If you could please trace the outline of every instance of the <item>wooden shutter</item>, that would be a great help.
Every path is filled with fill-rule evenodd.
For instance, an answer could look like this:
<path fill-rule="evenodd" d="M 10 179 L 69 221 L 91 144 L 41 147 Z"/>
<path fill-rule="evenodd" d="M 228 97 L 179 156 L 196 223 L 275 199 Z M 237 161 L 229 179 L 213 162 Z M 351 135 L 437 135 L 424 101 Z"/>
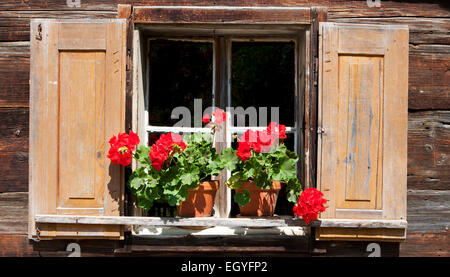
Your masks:
<path fill-rule="evenodd" d="M 339 24 L 338 23 L 320 23 L 319 32 L 319 65 L 320 69 L 318 130 L 318 187 L 328 200 L 328 208 L 320 218 L 333 219 L 406 220 L 407 142 L 408 45 L 408 28 L 404 26 L 382 25 Z M 372 229 L 319 228 L 315 234 L 317 239 L 395 240 L 404 238 L 405 229 L 390 228 Z"/>
<path fill-rule="evenodd" d="M 29 194 L 29 238 L 102 238 L 119 239 L 123 237 L 123 226 L 62 224 L 36 224 L 35 215 L 88 215 L 105 216 L 120 215 L 122 207 L 123 189 L 123 170 L 120 166 L 112 165 L 106 157 L 109 149 L 108 139 L 124 129 L 125 71 L 126 62 L 125 39 L 126 22 L 121 19 L 87 21 L 71 20 L 47 20 L 40 19 L 31 21 L 30 123 Z"/>

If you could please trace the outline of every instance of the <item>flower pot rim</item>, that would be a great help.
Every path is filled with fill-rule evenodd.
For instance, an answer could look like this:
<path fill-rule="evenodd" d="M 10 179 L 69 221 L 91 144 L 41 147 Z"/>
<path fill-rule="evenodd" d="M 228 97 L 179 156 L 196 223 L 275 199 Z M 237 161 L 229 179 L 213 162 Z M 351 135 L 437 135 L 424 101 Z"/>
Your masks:
<path fill-rule="evenodd" d="M 194 189 L 192 190 L 198 190 L 201 185 L 203 188 L 203 190 L 218 190 L 219 186 L 220 185 L 219 180 L 204 180 L 206 181 L 201 181 L 198 186 Z"/>
<path fill-rule="evenodd" d="M 279 181 L 272 181 L 272 184 L 270 188 L 264 189 L 257 186 L 256 185 L 255 181 L 251 180 L 247 180 L 249 181 L 244 181 L 242 186 L 235 189 L 238 191 L 245 189 L 250 190 L 259 190 L 266 191 L 281 190 L 281 184 L 283 184 Z"/>

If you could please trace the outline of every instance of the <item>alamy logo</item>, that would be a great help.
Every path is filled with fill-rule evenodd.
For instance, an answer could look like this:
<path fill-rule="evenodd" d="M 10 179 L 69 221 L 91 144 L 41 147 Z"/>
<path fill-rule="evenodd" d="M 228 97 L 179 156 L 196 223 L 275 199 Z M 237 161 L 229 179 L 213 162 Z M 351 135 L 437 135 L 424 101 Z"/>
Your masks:
<path fill-rule="evenodd" d="M 267 126 L 269 122 L 269 111 L 268 107 L 253 107 L 253 106 L 245 108 L 239 106 L 237 107 L 227 107 L 225 111 L 230 117 L 231 122 L 235 122 L 235 127 L 242 127 L 246 126 L 246 119 L 249 126 Z M 194 120 L 194 127 L 202 127 L 202 118 L 205 114 L 209 114 L 215 109 L 212 107 L 207 107 L 203 112 L 202 99 L 194 99 L 194 112 L 193 116 L 190 109 L 183 106 L 175 107 L 172 111 L 171 118 L 179 121 L 175 123 L 173 127 L 192 127 L 192 115 Z M 270 122 L 279 122 L 279 107 L 270 107 Z"/>

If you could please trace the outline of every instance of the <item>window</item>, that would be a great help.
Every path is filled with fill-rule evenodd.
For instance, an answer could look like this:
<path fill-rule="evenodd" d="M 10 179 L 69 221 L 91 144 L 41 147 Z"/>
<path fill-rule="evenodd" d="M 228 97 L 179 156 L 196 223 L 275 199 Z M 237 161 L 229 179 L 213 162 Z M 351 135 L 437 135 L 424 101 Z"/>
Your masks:
<path fill-rule="evenodd" d="M 143 86 L 139 98 L 144 104 L 135 115 L 137 128 L 146 139 L 145 143 L 151 145 L 161 133 L 170 132 L 186 134 L 194 132 L 210 132 L 209 128 L 202 128 L 198 110 L 202 115 L 215 107 L 226 109 L 230 112 L 224 144 L 216 142 L 216 148 L 220 150 L 224 147 L 236 147 L 237 137 L 248 129 L 265 129 L 272 120 L 287 126 L 287 138 L 285 142 L 288 148 L 301 156 L 300 140 L 302 136 L 300 100 L 303 96 L 299 84 L 299 71 L 306 71 L 304 67 L 299 66 L 300 55 L 298 49 L 306 47 L 306 41 L 302 35 L 305 31 L 302 27 L 292 28 L 288 34 L 280 26 L 264 29 L 260 26 L 254 26 L 249 30 L 234 32 L 223 27 L 205 27 L 200 31 L 192 27 L 179 27 L 172 32 L 160 31 L 161 27 L 144 26 L 139 30 L 140 34 L 139 52 L 144 56 L 141 62 Z M 224 171 L 219 177 L 223 187 L 216 197 L 215 216 L 225 218 L 238 216 L 239 208 L 233 200 L 233 192 L 224 185 L 229 176 L 229 172 Z M 137 208 L 133 215 L 168 216 L 176 216 L 176 209 L 165 204 L 156 204 L 148 213 Z M 288 201 L 283 187 L 277 202 L 275 214 L 292 217 L 293 204 Z M 178 115 L 179 109 L 189 111 L 187 118 Z M 299 164 L 298 171 L 304 168 Z M 143 103 L 135 103 L 139 107 Z"/>
<path fill-rule="evenodd" d="M 119 12 L 135 30 L 127 32 L 127 22 L 123 19 L 91 20 L 62 20 L 36 19 L 31 21 L 30 106 L 30 131 L 29 238 L 88 238 L 124 239 L 124 225 L 179 226 L 209 226 L 213 223 L 229 226 L 261 227 L 259 220 L 232 218 L 231 191 L 224 186 L 216 199 L 216 211 L 220 220 L 203 219 L 165 220 L 153 217 L 123 216 L 125 174 L 123 168 L 112 166 L 106 157 L 109 138 L 125 128 L 136 130 L 141 138 L 149 139 L 148 133 L 175 131 L 164 115 L 167 111 L 160 95 L 152 95 L 153 91 L 168 89 L 170 82 L 149 83 L 151 78 L 167 78 L 189 58 L 195 57 L 197 68 L 184 68 L 174 83 L 195 88 L 181 99 L 176 86 L 171 95 L 175 104 L 187 102 L 192 110 L 192 100 L 199 96 L 207 103 L 220 108 L 237 105 L 264 107 L 275 85 L 287 97 L 276 97 L 276 104 L 286 109 L 280 113 L 280 120 L 289 122 L 290 144 L 300 156 L 298 173 L 301 181 L 311 180 L 308 185 L 320 189 L 328 200 L 329 208 L 313 226 L 318 240 L 404 240 L 406 227 L 407 93 L 408 27 L 399 25 L 372 25 L 317 22 L 326 18 L 323 9 L 290 7 L 133 7 L 125 4 Z M 167 60 L 179 55 L 172 66 L 159 64 L 167 72 L 165 76 L 152 76 L 151 69 L 164 54 Z M 300 220 L 286 219 L 263 220 L 263 226 L 300 226 Z M 226 144 L 233 145 L 232 134 L 242 132 L 238 122 L 229 121 Z M 200 125 L 178 131 L 190 132 L 203 131 Z M 277 49 L 277 54 L 267 56 L 265 51 Z M 157 60 L 152 64 L 149 55 L 157 53 Z M 252 58 L 263 64 L 252 68 Z M 180 48 L 192 54 L 181 57 Z M 251 96 L 259 90 L 257 101 Z M 261 83 L 258 75 L 267 76 Z M 313 161 L 317 150 L 317 167 Z M 224 182 L 227 177 L 224 173 L 220 178 Z M 197 80 L 188 76 L 201 76 Z"/>

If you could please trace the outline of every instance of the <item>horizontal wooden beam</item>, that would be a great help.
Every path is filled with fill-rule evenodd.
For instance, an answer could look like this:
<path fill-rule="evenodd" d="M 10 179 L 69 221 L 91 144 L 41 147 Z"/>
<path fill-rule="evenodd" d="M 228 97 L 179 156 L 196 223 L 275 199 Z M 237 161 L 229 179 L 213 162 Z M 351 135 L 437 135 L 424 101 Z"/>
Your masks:
<path fill-rule="evenodd" d="M 289 226 L 330 227 L 355 228 L 390 228 L 399 229 L 408 227 L 406 220 L 367 220 L 345 219 L 322 219 L 314 221 L 309 224 L 305 224 L 303 220 L 296 218 L 268 219 L 269 218 L 189 218 L 167 217 L 145 217 L 123 216 L 80 216 L 58 215 L 36 215 L 35 218 L 38 223 L 78 224 L 93 224 L 116 225 L 135 225 L 158 226 L 189 226 L 193 227 L 200 226 L 216 226 L 257 228 L 260 227 L 285 227 Z"/>
<path fill-rule="evenodd" d="M 311 16 L 309 7 L 248 7 L 214 6 L 138 6 L 133 8 L 133 17 L 134 23 L 186 23 L 193 24 L 209 23 L 232 24 L 310 24 L 310 20 Z"/>

